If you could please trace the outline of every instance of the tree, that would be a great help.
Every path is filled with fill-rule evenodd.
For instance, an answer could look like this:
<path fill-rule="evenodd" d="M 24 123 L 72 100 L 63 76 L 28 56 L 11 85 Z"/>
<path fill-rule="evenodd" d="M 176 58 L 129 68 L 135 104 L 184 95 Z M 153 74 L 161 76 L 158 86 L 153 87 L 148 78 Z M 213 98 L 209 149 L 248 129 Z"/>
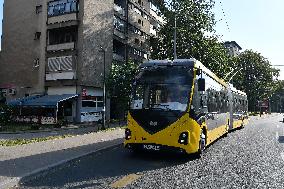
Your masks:
<path fill-rule="evenodd" d="M 153 37 L 150 39 L 150 43 L 152 51 L 151 58 L 154 59 L 173 59 L 174 40 L 173 33 L 174 35 L 175 16 L 177 21 L 177 52 L 178 58 L 194 58 L 200 61 L 219 76 L 222 77 L 230 70 L 228 65 L 229 57 L 222 43 L 218 43 L 218 36 L 213 33 L 215 33 L 214 28 L 215 24 L 214 15 L 212 9 L 214 6 L 214 0 L 174 0 L 172 1 L 167 1 L 160 3 L 160 10 L 165 20 L 165 24 L 162 25 L 158 32 L 158 37 Z"/>
<path fill-rule="evenodd" d="M 136 63 L 130 60 L 129 62 L 125 63 L 118 63 L 114 62 L 112 65 L 111 71 L 107 79 L 107 90 L 109 94 L 109 96 L 112 102 L 112 106 L 116 106 L 111 109 L 116 113 L 115 117 L 120 118 L 124 117 L 124 114 L 128 108 L 132 90 L 132 84 L 134 80 L 136 71 L 138 67 L 139 64 Z"/>
<path fill-rule="evenodd" d="M 259 53 L 255 52 L 251 50 L 246 50 L 238 56 L 232 64 L 238 70 L 242 69 L 234 78 L 232 82 L 235 87 L 247 93 L 248 97 L 249 105 L 249 110 L 251 111 L 255 110 L 256 105 L 258 100 L 263 100 L 264 98 L 268 98 L 278 89 L 280 84 L 277 80 L 279 74 L 279 70 L 272 67 L 269 61 Z"/>

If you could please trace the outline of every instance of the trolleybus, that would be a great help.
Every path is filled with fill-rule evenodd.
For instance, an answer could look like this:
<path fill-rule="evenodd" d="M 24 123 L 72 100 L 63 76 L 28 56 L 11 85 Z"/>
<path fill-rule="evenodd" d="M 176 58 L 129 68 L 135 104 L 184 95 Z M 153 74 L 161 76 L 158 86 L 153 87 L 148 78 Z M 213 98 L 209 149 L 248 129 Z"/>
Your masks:
<path fill-rule="evenodd" d="M 156 151 L 167 151 L 171 150 L 186 153 L 196 153 L 201 154 L 209 144 L 226 134 L 232 129 L 243 126 L 246 118 L 247 102 L 245 93 L 237 90 L 218 77 L 201 63 L 194 59 L 179 59 L 174 61 L 164 60 L 152 60 L 141 64 L 137 76 L 133 85 L 133 95 L 130 109 L 128 115 L 128 125 L 125 131 L 125 137 L 124 146 L 135 151 L 140 149 Z M 241 98 L 241 106 L 239 103 Z"/>

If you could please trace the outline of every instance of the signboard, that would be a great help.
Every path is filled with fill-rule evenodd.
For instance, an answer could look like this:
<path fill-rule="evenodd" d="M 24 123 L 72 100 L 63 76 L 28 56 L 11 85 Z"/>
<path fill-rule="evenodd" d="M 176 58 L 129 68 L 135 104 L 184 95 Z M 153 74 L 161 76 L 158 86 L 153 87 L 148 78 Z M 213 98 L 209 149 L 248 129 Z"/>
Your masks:
<path fill-rule="evenodd" d="M 258 105 L 259 107 L 268 108 L 269 107 L 269 103 L 268 100 L 264 100 L 262 101 L 258 101 Z"/>

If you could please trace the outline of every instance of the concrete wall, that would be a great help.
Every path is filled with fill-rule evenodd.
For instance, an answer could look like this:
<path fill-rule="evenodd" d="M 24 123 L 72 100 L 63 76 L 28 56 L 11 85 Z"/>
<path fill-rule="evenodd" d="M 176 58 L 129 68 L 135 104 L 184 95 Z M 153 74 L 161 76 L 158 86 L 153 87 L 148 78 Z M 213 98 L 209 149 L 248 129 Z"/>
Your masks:
<path fill-rule="evenodd" d="M 79 62 L 78 66 L 79 70 L 78 74 L 79 84 L 85 86 L 102 87 L 103 73 L 103 53 L 99 51 L 101 45 L 106 51 L 106 70 L 108 71 L 110 68 L 112 60 L 113 42 L 114 2 L 113 0 L 85 0 L 80 2 L 80 10 L 83 10 L 84 14 L 83 15 L 81 11 L 79 15 L 81 22 L 79 28 L 79 33 L 78 48 L 80 49 L 78 53 L 79 55 Z"/>
<path fill-rule="evenodd" d="M 45 23 L 45 3 L 41 0 L 19 0 L 4 0 L 3 19 L 2 49 L 2 58 L 0 64 L 0 86 L 12 86 L 17 89 L 17 94 L 15 96 L 19 97 L 24 95 L 24 93 L 40 93 L 44 91 L 44 85 L 42 72 L 44 71 L 44 63 L 45 65 L 43 44 L 45 40 L 45 33 L 41 23 Z M 39 14 L 36 14 L 36 5 L 43 5 L 43 12 Z M 41 32 L 41 38 L 38 40 L 34 40 L 35 36 L 35 32 Z M 36 58 L 40 60 L 40 67 L 34 67 Z"/>

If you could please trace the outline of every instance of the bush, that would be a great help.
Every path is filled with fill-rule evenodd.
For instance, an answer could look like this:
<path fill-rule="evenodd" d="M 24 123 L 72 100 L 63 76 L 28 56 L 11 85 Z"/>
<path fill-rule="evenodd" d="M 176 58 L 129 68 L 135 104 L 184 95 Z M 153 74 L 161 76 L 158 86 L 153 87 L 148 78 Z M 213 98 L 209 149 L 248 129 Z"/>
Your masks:
<path fill-rule="evenodd" d="M 68 124 L 67 120 L 65 119 L 60 119 L 57 121 L 57 125 L 56 123 L 55 128 L 60 128 L 64 126 L 67 126 Z"/>
<path fill-rule="evenodd" d="M 13 111 L 13 107 L 6 105 L 0 105 L 0 125 L 5 125 L 12 122 Z"/>
<path fill-rule="evenodd" d="M 32 124 L 31 127 L 32 130 L 39 130 L 40 126 L 41 125 L 36 124 Z"/>

